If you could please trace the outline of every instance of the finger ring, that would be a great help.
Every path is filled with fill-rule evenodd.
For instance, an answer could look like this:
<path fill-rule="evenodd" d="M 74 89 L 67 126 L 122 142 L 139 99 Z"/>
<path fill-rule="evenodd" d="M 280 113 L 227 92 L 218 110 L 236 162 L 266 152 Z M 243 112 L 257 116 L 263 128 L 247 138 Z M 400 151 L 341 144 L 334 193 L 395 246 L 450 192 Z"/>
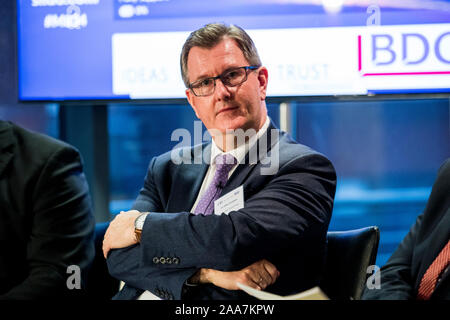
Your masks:
<path fill-rule="evenodd" d="M 263 280 L 261 276 L 258 282 L 258 283 L 262 283 L 262 279 Z"/>

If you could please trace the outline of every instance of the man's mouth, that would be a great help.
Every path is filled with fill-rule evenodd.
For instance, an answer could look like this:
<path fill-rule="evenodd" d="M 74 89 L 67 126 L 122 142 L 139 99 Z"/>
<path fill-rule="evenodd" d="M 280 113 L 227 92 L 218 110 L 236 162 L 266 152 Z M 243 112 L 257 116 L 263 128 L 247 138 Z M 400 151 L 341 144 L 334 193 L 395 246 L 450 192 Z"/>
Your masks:
<path fill-rule="evenodd" d="M 217 115 L 222 113 L 237 109 L 240 107 L 234 106 L 230 107 L 226 107 L 221 109 L 217 114 Z"/>

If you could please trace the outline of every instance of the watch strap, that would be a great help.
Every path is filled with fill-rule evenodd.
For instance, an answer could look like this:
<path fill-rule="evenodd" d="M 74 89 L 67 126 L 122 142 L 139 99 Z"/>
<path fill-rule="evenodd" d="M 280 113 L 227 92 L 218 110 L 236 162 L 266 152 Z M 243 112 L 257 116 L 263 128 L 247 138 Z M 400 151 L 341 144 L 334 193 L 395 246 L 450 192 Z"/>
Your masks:
<path fill-rule="evenodd" d="M 141 239 L 143 225 L 145 221 L 146 216 L 150 213 L 148 212 L 143 212 L 145 213 L 141 213 L 135 220 L 135 238 L 138 243 L 140 243 Z"/>
<path fill-rule="evenodd" d="M 135 228 L 135 238 L 138 244 L 139 242 L 140 244 L 141 239 L 142 231 L 143 230 Z"/>

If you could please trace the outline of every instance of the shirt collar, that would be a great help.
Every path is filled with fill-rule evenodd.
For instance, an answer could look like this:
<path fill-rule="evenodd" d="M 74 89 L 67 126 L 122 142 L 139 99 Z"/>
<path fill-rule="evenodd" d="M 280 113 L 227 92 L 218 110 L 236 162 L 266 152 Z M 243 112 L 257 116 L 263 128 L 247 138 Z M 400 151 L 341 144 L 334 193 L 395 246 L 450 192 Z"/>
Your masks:
<path fill-rule="evenodd" d="M 246 143 L 241 145 L 234 149 L 227 152 L 229 154 L 233 155 L 236 159 L 239 165 L 244 159 L 246 154 L 256 142 L 267 130 L 270 123 L 270 119 L 267 115 L 265 122 L 261 128 L 256 134 L 249 138 L 249 139 Z M 211 154 L 210 163 L 214 165 L 215 163 L 215 158 L 220 155 L 225 154 L 216 144 L 213 139 L 212 141 Z"/>

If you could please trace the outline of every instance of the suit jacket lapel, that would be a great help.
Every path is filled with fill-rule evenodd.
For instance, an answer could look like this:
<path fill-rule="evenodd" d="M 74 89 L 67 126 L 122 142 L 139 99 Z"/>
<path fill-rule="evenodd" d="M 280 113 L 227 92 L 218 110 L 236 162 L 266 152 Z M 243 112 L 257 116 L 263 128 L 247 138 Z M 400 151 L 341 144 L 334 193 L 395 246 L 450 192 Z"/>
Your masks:
<path fill-rule="evenodd" d="M 14 152 L 14 137 L 12 131 L 12 127 L 10 123 L 4 121 L 0 121 L 0 155 L 1 153 L 0 162 L 0 176 L 1 176 L 11 160 L 12 160 Z"/>
<path fill-rule="evenodd" d="M 209 167 L 209 162 L 211 154 L 211 143 L 192 148 L 191 152 L 191 156 L 194 160 L 192 164 L 181 164 L 175 179 L 175 184 L 171 193 L 171 197 L 168 202 L 167 208 L 167 212 L 173 212 L 190 211 L 196 199 L 206 173 Z M 267 155 L 273 148 L 279 140 L 278 136 L 272 136 L 271 132 L 275 129 L 278 134 L 281 132 L 271 122 L 267 130 L 249 151 L 246 155 L 244 162 L 238 165 L 221 193 L 223 195 L 243 184 L 246 179 L 254 169 Z M 251 156 L 256 154 L 256 157 L 252 158 Z M 260 141 L 268 142 L 261 144 Z M 264 150 L 259 150 L 260 146 Z"/>
<path fill-rule="evenodd" d="M 267 157 L 268 154 L 279 140 L 279 137 L 275 136 L 272 136 L 272 130 L 276 130 L 279 136 L 280 131 L 270 122 L 267 130 L 258 140 L 252 147 L 246 155 L 243 163 L 239 164 L 228 181 L 221 193 L 223 195 L 238 187 L 243 184 L 246 179 L 258 164 Z"/>
<path fill-rule="evenodd" d="M 167 208 L 167 212 L 177 212 L 190 211 L 195 201 L 202 184 L 203 180 L 208 169 L 211 149 L 211 144 L 209 144 L 198 146 L 191 149 L 191 161 L 186 163 L 180 164 L 176 174 L 174 185 L 171 192 L 171 196 L 168 202 Z"/>

